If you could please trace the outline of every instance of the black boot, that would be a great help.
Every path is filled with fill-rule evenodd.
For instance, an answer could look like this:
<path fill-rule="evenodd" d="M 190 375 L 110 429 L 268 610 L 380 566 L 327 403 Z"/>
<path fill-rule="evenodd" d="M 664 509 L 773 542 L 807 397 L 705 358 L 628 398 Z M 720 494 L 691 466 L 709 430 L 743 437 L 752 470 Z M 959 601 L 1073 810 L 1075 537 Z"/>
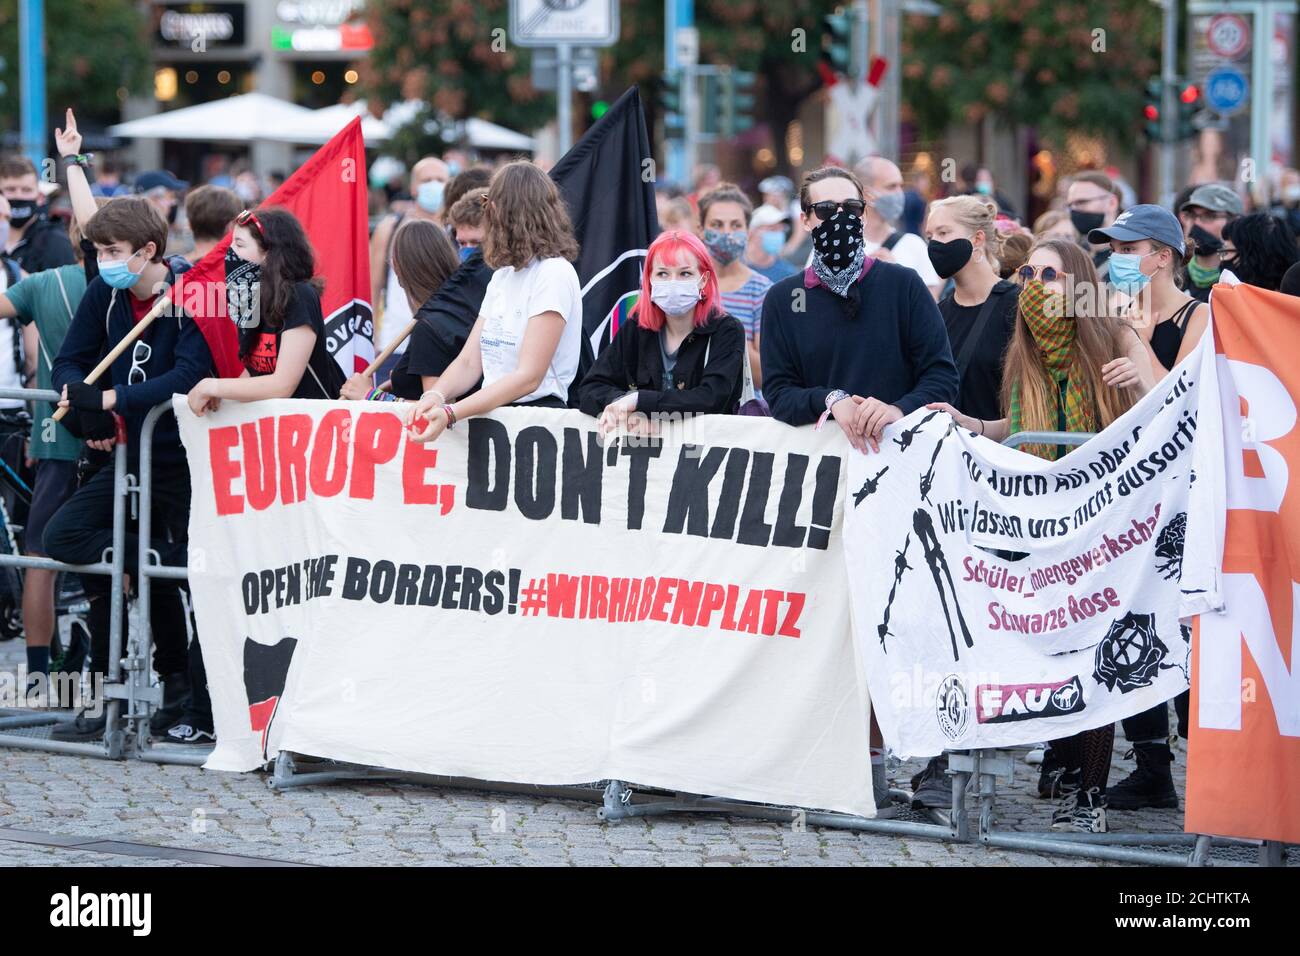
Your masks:
<path fill-rule="evenodd" d="M 67 742 L 91 742 L 103 739 L 107 723 L 106 712 L 107 700 L 100 696 L 97 700 L 82 698 L 83 707 L 74 718 L 55 724 L 50 735 L 52 740 Z M 102 695 L 104 675 L 92 672 L 90 676 L 90 689 L 86 694 L 91 695 Z"/>
<path fill-rule="evenodd" d="M 162 680 L 163 694 L 162 705 L 150 716 L 150 729 L 156 735 L 161 735 L 180 720 L 190 700 L 190 684 L 188 671 L 180 671 L 172 674 L 165 675 Z"/>
<path fill-rule="evenodd" d="M 1108 806 L 1114 809 L 1131 810 L 1150 808 L 1178 809 L 1179 803 L 1172 780 L 1171 767 L 1173 755 L 1168 743 L 1163 741 L 1135 743 L 1132 752 L 1136 758 L 1136 770 L 1127 778 L 1107 791 Z"/>

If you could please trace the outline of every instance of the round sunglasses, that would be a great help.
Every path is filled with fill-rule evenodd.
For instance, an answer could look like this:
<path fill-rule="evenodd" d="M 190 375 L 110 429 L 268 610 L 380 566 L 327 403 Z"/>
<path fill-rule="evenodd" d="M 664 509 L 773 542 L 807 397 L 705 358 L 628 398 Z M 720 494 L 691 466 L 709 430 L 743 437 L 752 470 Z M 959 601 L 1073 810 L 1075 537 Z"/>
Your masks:
<path fill-rule="evenodd" d="M 1044 282 L 1051 282 L 1061 277 L 1070 275 L 1051 266 L 1036 266 L 1025 264 L 1018 269 L 1016 274 L 1021 284 L 1037 278 Z"/>

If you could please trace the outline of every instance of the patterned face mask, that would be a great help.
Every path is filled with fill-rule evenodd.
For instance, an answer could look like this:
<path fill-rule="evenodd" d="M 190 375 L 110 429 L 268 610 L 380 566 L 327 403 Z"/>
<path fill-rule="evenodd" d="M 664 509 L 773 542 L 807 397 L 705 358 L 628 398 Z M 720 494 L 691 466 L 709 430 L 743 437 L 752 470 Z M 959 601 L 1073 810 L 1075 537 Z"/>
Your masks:
<path fill-rule="evenodd" d="M 1034 278 L 1025 283 L 1019 297 L 1020 312 L 1043 356 L 1045 364 L 1049 370 L 1055 373 L 1067 370 L 1070 363 L 1077 330 L 1075 319 L 1066 315 L 1066 302 L 1064 294 L 1047 290 L 1041 279 Z"/>
<path fill-rule="evenodd" d="M 840 209 L 831 218 L 824 221 L 811 232 L 814 249 L 813 266 L 815 272 L 824 285 L 839 296 L 845 296 L 850 288 L 860 275 L 865 257 L 865 249 L 862 236 L 862 218 Z"/>
<path fill-rule="evenodd" d="M 260 322 L 259 305 L 261 265 L 240 258 L 231 247 L 227 247 L 224 259 L 228 316 L 241 329 L 256 327 Z"/>
<path fill-rule="evenodd" d="M 748 232 L 743 230 L 728 233 L 707 229 L 703 233 L 703 240 L 715 262 L 720 266 L 725 266 L 736 260 L 745 250 L 748 240 Z"/>

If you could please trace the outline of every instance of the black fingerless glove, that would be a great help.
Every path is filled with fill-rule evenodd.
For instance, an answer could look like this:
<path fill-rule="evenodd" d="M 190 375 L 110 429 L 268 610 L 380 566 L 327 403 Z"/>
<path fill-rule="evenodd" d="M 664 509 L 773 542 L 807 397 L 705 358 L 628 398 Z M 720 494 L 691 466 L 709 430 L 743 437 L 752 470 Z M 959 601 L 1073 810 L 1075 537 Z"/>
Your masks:
<path fill-rule="evenodd" d="M 104 391 L 98 384 L 79 382 L 67 385 L 67 395 L 70 406 L 75 409 L 93 412 L 102 412 Z"/>
<path fill-rule="evenodd" d="M 83 440 L 100 440 L 116 436 L 116 426 L 113 413 L 108 411 L 86 411 L 73 407 L 61 422 L 71 434 Z"/>

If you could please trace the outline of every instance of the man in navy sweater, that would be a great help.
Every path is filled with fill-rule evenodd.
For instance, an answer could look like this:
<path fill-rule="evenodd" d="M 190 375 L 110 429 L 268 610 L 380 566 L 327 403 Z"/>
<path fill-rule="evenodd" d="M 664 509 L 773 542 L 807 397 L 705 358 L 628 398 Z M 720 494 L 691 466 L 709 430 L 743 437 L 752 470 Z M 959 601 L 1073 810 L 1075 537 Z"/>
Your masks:
<path fill-rule="evenodd" d="M 800 190 L 803 228 L 813 236 L 813 264 L 801 273 L 781 280 L 770 289 L 763 304 L 761 355 L 764 394 L 774 417 L 791 425 L 811 424 L 827 413 L 834 417 L 855 449 L 876 451 L 884 427 L 926 404 L 957 395 L 959 381 L 943 320 L 930 293 L 914 270 L 866 256 L 862 240 L 863 189 L 853 173 L 838 167 L 824 167 L 807 174 Z"/>
<path fill-rule="evenodd" d="M 839 167 L 823 167 L 808 174 L 800 188 L 801 224 L 813 236 L 813 264 L 802 273 L 777 282 L 768 292 L 763 305 L 761 352 L 764 394 L 775 418 L 794 426 L 834 417 L 854 449 L 877 451 L 884 427 L 932 401 L 948 401 L 958 393 L 959 379 L 940 312 L 919 275 L 910 268 L 870 258 L 863 248 L 862 217 L 865 207 L 863 189 L 854 174 Z M 884 744 L 873 713 L 871 720 L 870 749 L 874 795 L 880 816 L 890 815 Z"/>
<path fill-rule="evenodd" d="M 115 416 L 124 419 L 130 470 L 138 473 L 140 430 L 147 412 L 176 393 L 184 394 L 211 372 L 212 355 L 196 323 L 177 309 L 163 314 L 111 365 L 105 381 L 86 385 L 85 377 L 149 310 L 175 279 L 174 267 L 163 256 L 168 230 L 164 218 L 143 197 L 121 197 L 101 208 L 85 227 L 85 234 L 95 245 L 100 273 L 87 288 L 52 367 L 52 385 L 64 393 L 60 405 L 70 409 L 64 424 L 102 455 L 112 449 L 118 435 Z M 113 467 L 100 467 L 51 518 L 43 538 L 47 555 L 68 563 L 95 563 L 112 543 L 114 480 Z M 153 432 L 153 545 L 165 564 L 185 564 L 190 487 L 188 468 L 174 418 L 165 415 Z M 153 581 L 151 606 L 155 647 L 154 664 L 164 683 L 164 711 L 154 729 L 168 717 L 176 722 L 189 695 L 191 666 L 202 662 L 189 660 L 185 611 L 175 581 Z M 84 582 L 90 603 L 91 661 L 92 682 L 108 671 L 109 579 L 101 575 L 85 575 Z M 55 728 L 54 738 L 81 742 L 103 736 L 107 720 L 84 713 Z M 126 572 L 134 578 L 138 569 L 138 535 L 128 528 L 125 551 Z M 206 687 L 195 686 L 194 691 L 206 703 Z M 211 742 L 210 706 L 205 738 Z"/>

